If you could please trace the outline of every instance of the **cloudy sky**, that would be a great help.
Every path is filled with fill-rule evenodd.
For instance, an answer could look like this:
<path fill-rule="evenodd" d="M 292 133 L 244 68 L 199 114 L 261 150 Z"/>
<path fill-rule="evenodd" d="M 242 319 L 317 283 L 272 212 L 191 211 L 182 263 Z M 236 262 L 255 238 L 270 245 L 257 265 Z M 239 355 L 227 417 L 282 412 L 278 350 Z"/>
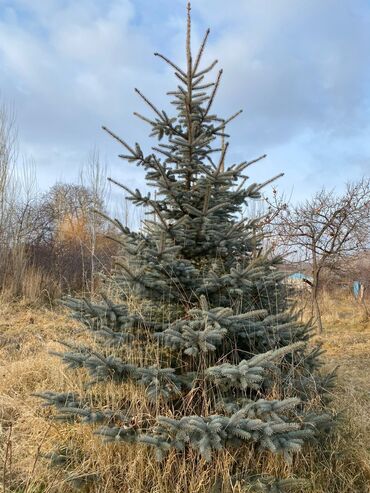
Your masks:
<path fill-rule="evenodd" d="M 324 185 L 340 190 L 346 181 L 356 179 L 370 172 L 370 2 L 366 0 L 203 0 L 193 0 L 193 45 L 196 49 L 206 27 L 212 28 L 206 59 L 218 58 L 224 70 L 223 84 L 219 92 L 216 108 L 220 116 L 228 116 L 242 107 L 245 111 L 229 128 L 232 160 L 251 159 L 266 152 L 269 156 L 250 171 L 253 180 L 264 180 L 283 171 L 285 175 L 277 187 L 295 201 L 306 197 Z M 38 178 L 44 188 L 59 180 L 73 181 L 92 148 L 98 148 L 112 176 L 132 187 L 141 186 L 143 179 L 143 172 L 115 157 L 121 150 L 100 128 L 103 123 L 130 142 L 141 141 L 145 150 L 151 149 L 145 124 L 131 115 L 135 109 L 145 114 L 146 108 L 132 90 L 137 86 L 163 109 L 171 108 L 165 94 L 176 82 L 165 64 L 153 56 L 153 51 L 160 51 L 180 63 L 184 63 L 185 19 L 185 0 L 0 0 L 0 98 L 14 107 L 17 116 L 21 151 L 36 162 Z"/>

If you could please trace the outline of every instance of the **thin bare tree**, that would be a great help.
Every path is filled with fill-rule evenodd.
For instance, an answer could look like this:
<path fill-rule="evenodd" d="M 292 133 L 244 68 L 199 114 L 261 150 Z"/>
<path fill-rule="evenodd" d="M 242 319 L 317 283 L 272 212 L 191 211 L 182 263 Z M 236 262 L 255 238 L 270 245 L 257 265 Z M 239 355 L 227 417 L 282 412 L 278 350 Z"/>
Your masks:
<path fill-rule="evenodd" d="M 109 190 L 107 176 L 107 166 L 101 160 L 99 152 L 95 147 L 90 153 L 87 161 L 80 171 L 80 182 L 82 186 L 90 191 L 91 197 L 91 204 L 89 204 L 89 210 L 85 211 L 88 219 L 87 226 L 89 230 L 89 245 L 87 245 L 90 252 L 90 290 L 92 296 L 94 293 L 96 266 L 97 258 L 96 254 L 98 234 L 102 232 L 102 217 L 96 211 L 102 211 L 103 205 L 107 203 Z"/>
<path fill-rule="evenodd" d="M 15 193 L 13 178 L 15 165 L 17 154 L 17 133 L 14 113 L 4 104 L 0 104 L 0 245 L 8 244 L 7 237 L 9 233 L 12 213 L 14 209 Z"/>
<path fill-rule="evenodd" d="M 333 191 L 329 191 L 324 188 L 310 199 L 295 206 L 289 206 L 278 217 L 275 231 L 282 244 L 295 248 L 296 256 L 301 256 L 310 266 L 312 278 L 312 310 L 320 333 L 323 331 L 318 295 L 321 284 L 321 276 L 324 269 L 330 267 L 346 258 L 352 257 L 369 248 L 370 234 L 370 179 L 364 178 L 354 183 L 347 183 L 344 194 L 338 195 Z"/>

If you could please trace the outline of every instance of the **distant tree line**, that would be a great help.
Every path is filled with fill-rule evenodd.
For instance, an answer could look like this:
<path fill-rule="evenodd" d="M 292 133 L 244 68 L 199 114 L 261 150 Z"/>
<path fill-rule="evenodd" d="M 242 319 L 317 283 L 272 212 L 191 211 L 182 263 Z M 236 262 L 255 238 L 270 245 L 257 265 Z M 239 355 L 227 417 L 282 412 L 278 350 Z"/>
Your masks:
<path fill-rule="evenodd" d="M 33 163 L 27 159 L 22 165 L 17 152 L 17 138 L 14 117 L 4 106 L 0 110 L 0 294 L 13 298 L 25 297 L 30 300 L 53 299 L 67 292 L 94 292 L 98 279 L 97 273 L 110 271 L 111 259 L 117 247 L 105 238 L 110 228 L 108 221 L 94 211 L 105 211 L 105 188 L 106 178 L 97 153 L 92 154 L 83 172 L 83 177 L 78 184 L 64 183 L 57 183 L 48 190 L 42 193 L 38 190 Z"/>

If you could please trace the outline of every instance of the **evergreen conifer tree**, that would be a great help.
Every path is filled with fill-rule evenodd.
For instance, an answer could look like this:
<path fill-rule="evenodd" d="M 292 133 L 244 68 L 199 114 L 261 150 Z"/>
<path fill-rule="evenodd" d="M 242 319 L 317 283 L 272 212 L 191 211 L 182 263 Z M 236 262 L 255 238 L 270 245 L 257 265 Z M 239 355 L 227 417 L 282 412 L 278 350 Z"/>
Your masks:
<path fill-rule="evenodd" d="M 64 303 L 99 342 L 100 349 L 66 343 L 67 352 L 57 353 L 69 368 L 84 368 L 92 378 L 90 384 L 105 384 L 109 379 L 122 388 L 122 403 L 130 383 L 143 389 L 150 415 L 132 416 L 123 405 L 120 409 L 94 408 L 87 398 L 70 393 L 45 392 L 38 395 L 57 408 L 59 419 L 77 419 L 94 426 L 95 432 L 108 441 L 121 441 L 152 446 L 159 460 L 164 460 L 171 449 L 185 455 L 190 447 L 211 462 L 215 451 L 223 448 L 236 449 L 245 446 L 251 450 L 264 450 L 283 455 L 289 463 L 305 442 L 315 438 L 328 424 L 329 416 L 323 412 L 333 375 L 322 376 L 319 372 L 321 349 L 308 344 L 312 326 L 302 323 L 290 304 L 283 274 L 279 270 L 280 260 L 262 252 L 263 231 L 258 231 L 258 221 L 243 216 L 243 207 L 260 196 L 264 184 L 247 183 L 246 168 L 265 157 L 227 165 L 228 138 L 226 127 L 240 112 L 224 119 L 215 115 L 211 110 L 222 75 L 221 69 L 212 82 L 207 79 L 217 61 L 203 68 L 202 58 L 209 32 L 207 31 L 196 57 L 192 56 L 190 45 L 190 8 L 189 4 L 186 49 L 186 67 L 182 69 L 162 54 L 155 54 L 173 68 L 178 85 L 170 94 L 175 110 L 174 116 L 160 110 L 136 88 L 136 91 L 152 111 L 150 116 L 135 115 L 151 127 L 151 136 L 160 141 L 147 156 L 138 144 L 130 145 L 107 128 L 103 127 L 124 149 L 122 158 L 145 169 L 147 183 L 157 191 L 154 197 L 111 180 L 125 190 L 133 204 L 146 207 L 148 215 L 139 231 L 130 230 L 117 219 L 110 219 L 117 228 L 117 237 L 121 250 L 116 269 L 110 281 L 121 299 L 118 303 L 104 294 L 100 303 L 82 299 L 67 298 Z M 258 481 L 258 491 L 282 491 L 290 481 L 277 479 L 269 482 Z M 132 306 L 131 297 L 140 299 L 140 309 Z"/>

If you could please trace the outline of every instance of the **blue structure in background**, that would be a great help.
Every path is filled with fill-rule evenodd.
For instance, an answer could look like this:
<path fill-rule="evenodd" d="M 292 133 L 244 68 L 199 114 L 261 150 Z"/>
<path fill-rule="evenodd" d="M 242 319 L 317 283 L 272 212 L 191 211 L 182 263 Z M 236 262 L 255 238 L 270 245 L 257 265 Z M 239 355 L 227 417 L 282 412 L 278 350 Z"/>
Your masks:
<path fill-rule="evenodd" d="M 361 289 L 361 285 L 360 281 L 354 281 L 352 287 L 353 293 L 355 298 L 358 299 L 360 294 Z"/>
<path fill-rule="evenodd" d="M 289 279 L 297 281 L 301 281 L 305 282 L 309 284 L 312 284 L 313 280 L 314 279 L 310 276 L 300 272 L 296 272 L 296 273 L 291 274 L 288 276 L 288 280 Z"/>
<path fill-rule="evenodd" d="M 287 277 L 289 280 L 296 281 L 301 281 L 311 286 L 312 286 L 313 282 L 313 280 L 312 276 L 307 275 L 301 272 L 296 272 L 291 274 Z M 361 300 L 364 295 L 364 285 L 359 281 L 357 280 L 352 283 L 352 291 L 354 296 L 356 300 Z"/>

